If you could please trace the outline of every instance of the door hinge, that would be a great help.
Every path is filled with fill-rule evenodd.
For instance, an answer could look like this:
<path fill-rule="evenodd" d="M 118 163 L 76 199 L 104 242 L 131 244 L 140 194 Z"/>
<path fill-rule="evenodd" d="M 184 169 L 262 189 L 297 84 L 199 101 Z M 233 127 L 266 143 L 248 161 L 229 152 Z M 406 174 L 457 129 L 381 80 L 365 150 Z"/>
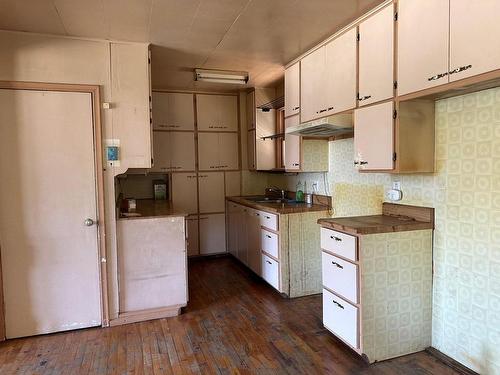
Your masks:
<path fill-rule="evenodd" d="M 360 33 L 357 33 L 357 38 L 356 36 L 358 43 L 360 40 Z"/>
<path fill-rule="evenodd" d="M 396 81 L 394 81 L 393 86 L 394 89 L 397 89 L 398 87 L 398 82 Z"/>
<path fill-rule="evenodd" d="M 393 113 L 393 119 L 397 119 L 397 110 L 394 110 Z"/>
<path fill-rule="evenodd" d="M 393 161 L 395 162 L 397 159 L 397 153 L 394 152 L 393 155 Z"/>
<path fill-rule="evenodd" d="M 394 21 L 398 21 L 398 12 L 395 12 L 394 15 Z"/>

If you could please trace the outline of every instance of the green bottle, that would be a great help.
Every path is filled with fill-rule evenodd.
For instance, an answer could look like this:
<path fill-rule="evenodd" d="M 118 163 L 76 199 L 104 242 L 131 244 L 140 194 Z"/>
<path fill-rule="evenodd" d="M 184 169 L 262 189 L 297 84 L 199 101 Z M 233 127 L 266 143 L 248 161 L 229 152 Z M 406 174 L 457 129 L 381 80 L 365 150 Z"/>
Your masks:
<path fill-rule="evenodd" d="M 299 181 L 296 186 L 296 196 L 295 198 L 296 202 L 304 202 L 304 194 L 301 181 Z"/>

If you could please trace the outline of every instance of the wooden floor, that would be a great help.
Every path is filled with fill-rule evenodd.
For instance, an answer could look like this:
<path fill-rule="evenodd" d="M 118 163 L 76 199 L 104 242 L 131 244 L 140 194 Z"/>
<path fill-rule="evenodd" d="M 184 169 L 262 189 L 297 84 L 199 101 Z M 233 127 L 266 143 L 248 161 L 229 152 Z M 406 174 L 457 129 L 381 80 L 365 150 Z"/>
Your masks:
<path fill-rule="evenodd" d="M 189 374 L 193 373 L 214 374 L 409 374 L 456 374 L 452 370 L 426 353 L 420 353 L 368 366 L 358 357 L 348 350 L 323 328 L 321 320 L 321 297 L 313 296 L 291 300 L 285 299 L 231 258 L 218 258 L 191 262 L 189 270 L 190 296 L 189 307 L 178 317 L 104 329 L 97 328 L 9 341 L 0 344 L 0 374 Z"/>

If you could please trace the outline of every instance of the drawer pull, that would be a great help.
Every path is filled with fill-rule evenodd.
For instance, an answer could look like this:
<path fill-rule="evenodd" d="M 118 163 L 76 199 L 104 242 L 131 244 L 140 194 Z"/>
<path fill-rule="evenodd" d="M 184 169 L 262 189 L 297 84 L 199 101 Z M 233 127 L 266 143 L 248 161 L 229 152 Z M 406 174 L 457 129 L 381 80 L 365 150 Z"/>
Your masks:
<path fill-rule="evenodd" d="M 343 269 L 343 266 L 334 261 L 330 262 L 338 268 Z"/>
<path fill-rule="evenodd" d="M 272 219 L 268 216 L 265 216 L 266 219 Z"/>
<path fill-rule="evenodd" d="M 294 107 L 293 109 L 294 111 L 300 109 L 300 107 Z"/>
<path fill-rule="evenodd" d="M 455 69 L 449 72 L 450 75 L 453 74 L 461 72 L 468 69 L 472 68 L 472 65 L 465 65 L 467 66 L 463 66 Z"/>
<path fill-rule="evenodd" d="M 259 213 L 255 213 L 256 216 L 260 216 L 260 214 Z"/>
<path fill-rule="evenodd" d="M 344 306 L 334 300 L 331 301 L 339 307 L 339 308 L 344 309 Z"/>
<path fill-rule="evenodd" d="M 342 239 L 338 237 L 331 235 L 333 236 L 330 236 L 331 239 L 335 239 L 334 240 L 339 242 L 343 240 Z"/>
<path fill-rule="evenodd" d="M 266 259 L 266 263 L 270 264 L 271 266 L 272 264 L 272 262 L 271 262 L 267 260 Z"/>
<path fill-rule="evenodd" d="M 267 238 L 271 239 L 272 237 L 270 235 L 266 235 Z"/>
<path fill-rule="evenodd" d="M 437 80 L 446 76 L 450 73 L 446 72 L 443 72 L 445 73 L 441 73 L 428 78 L 428 81 L 432 81 Z"/>

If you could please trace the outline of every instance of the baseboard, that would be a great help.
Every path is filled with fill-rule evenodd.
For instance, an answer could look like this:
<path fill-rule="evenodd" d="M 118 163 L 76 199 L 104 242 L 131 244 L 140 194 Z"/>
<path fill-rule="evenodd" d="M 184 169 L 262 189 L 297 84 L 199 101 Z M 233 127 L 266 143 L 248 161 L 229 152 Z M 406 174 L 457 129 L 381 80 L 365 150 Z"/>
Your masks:
<path fill-rule="evenodd" d="M 176 305 L 171 307 L 163 308 L 153 309 L 130 312 L 122 313 L 115 319 L 110 320 L 110 326 L 116 326 L 120 325 L 133 323 L 150 320 L 165 318 L 176 316 L 180 314 L 180 309 L 186 305 Z"/>
<path fill-rule="evenodd" d="M 433 347 L 427 347 L 425 351 L 445 364 L 460 374 L 465 375 L 480 375 L 480 374 L 472 370 L 450 357 Z"/>

